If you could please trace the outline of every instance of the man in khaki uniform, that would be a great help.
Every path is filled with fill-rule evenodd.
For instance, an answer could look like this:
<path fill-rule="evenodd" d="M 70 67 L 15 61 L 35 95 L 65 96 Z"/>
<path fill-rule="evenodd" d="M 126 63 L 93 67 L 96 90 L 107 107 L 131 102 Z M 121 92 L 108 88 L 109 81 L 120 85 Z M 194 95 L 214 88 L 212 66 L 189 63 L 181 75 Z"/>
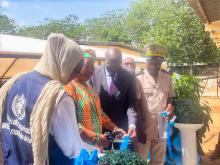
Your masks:
<path fill-rule="evenodd" d="M 156 44 L 152 44 L 145 47 L 146 55 L 146 68 L 143 73 L 137 77 L 140 81 L 141 85 L 137 90 L 137 99 L 141 100 L 142 112 L 142 119 L 141 121 L 145 128 L 146 143 L 138 141 L 136 147 L 138 153 L 146 160 L 148 155 L 148 150 L 150 153 L 150 159 L 151 165 L 164 165 L 164 159 L 166 151 L 166 147 L 167 143 L 166 141 L 167 137 L 166 130 L 167 119 L 160 116 L 160 112 L 166 111 L 170 112 L 169 117 L 173 117 L 173 110 L 172 99 L 175 95 L 170 75 L 164 71 L 160 69 L 164 58 L 165 50 L 162 46 Z"/>
<path fill-rule="evenodd" d="M 134 77 L 136 86 L 136 95 L 139 97 L 136 97 L 136 101 L 137 117 L 137 126 L 136 131 L 138 139 L 135 140 L 135 144 L 137 140 L 142 143 L 146 143 L 146 141 L 145 126 L 143 125 L 145 118 L 142 116 L 145 116 L 141 113 L 143 112 L 141 104 L 141 93 L 140 91 L 143 91 L 142 88 L 140 81 L 135 77 L 136 65 L 135 60 L 131 57 L 127 57 L 122 61 L 122 65 L 123 69 L 127 70 L 130 74 Z M 142 93 L 143 97 L 144 95 L 144 93 Z M 146 115 L 146 110 L 145 113 Z"/>

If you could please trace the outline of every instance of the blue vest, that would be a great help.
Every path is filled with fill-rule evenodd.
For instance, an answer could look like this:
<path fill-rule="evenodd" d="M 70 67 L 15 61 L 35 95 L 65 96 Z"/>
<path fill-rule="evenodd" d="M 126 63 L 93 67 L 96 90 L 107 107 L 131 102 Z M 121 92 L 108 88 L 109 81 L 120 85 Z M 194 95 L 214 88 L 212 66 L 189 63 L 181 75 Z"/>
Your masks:
<path fill-rule="evenodd" d="M 2 141 L 3 163 L 5 165 L 33 165 L 33 155 L 31 143 L 30 126 L 30 116 L 32 112 L 34 105 L 40 94 L 42 90 L 45 85 L 50 79 L 34 71 L 26 74 L 21 77 L 21 78 L 17 80 L 11 89 L 8 93 L 2 118 Z M 62 161 L 62 159 L 69 159 L 64 156 L 56 143 L 50 135 L 49 142 L 49 155 L 51 149 L 54 151 L 59 151 L 59 161 Z M 56 157 L 51 154 L 49 156 L 51 164 L 54 164 L 51 162 L 56 162 Z"/>

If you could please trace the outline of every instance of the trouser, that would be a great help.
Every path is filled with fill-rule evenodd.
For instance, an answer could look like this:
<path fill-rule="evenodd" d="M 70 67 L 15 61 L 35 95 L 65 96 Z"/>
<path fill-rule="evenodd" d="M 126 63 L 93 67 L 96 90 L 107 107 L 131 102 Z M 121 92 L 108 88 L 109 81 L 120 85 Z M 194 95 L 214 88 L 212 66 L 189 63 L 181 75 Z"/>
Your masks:
<path fill-rule="evenodd" d="M 147 140 L 146 144 L 141 143 L 137 141 L 135 143 L 135 148 L 136 152 L 140 154 L 144 160 L 147 160 L 148 158 L 148 152 L 150 152 L 150 164 L 153 165 L 164 165 L 164 160 L 166 152 L 167 140 L 165 139 L 159 139 L 157 140 Z"/>

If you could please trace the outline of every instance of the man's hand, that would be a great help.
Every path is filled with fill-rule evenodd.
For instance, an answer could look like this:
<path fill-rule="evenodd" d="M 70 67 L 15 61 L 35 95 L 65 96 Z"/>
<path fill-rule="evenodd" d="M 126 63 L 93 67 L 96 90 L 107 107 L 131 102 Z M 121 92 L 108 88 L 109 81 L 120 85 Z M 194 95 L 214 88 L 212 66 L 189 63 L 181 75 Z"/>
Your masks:
<path fill-rule="evenodd" d="M 102 148 L 107 148 L 109 145 L 109 143 L 107 139 L 107 135 L 105 134 L 101 134 L 100 137 L 100 139 L 97 145 Z"/>
<path fill-rule="evenodd" d="M 168 113 L 169 111 L 168 120 L 169 120 L 173 118 L 174 114 L 174 108 L 172 104 L 168 104 L 166 110 Z"/>
<path fill-rule="evenodd" d="M 136 131 L 133 127 L 129 127 L 127 135 L 129 135 L 132 141 L 133 140 L 136 138 Z"/>
<path fill-rule="evenodd" d="M 123 129 L 119 128 L 115 127 L 117 128 L 114 128 L 113 133 L 117 134 L 116 135 L 116 139 L 121 139 L 125 134 L 126 136 L 126 133 Z"/>

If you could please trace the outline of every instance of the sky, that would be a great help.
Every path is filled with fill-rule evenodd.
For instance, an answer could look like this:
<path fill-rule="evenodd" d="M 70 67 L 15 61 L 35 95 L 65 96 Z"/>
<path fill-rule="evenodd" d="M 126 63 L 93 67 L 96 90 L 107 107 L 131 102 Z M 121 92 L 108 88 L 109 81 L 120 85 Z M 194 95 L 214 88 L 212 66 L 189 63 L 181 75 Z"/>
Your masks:
<path fill-rule="evenodd" d="M 23 26 L 36 25 L 44 22 L 44 18 L 54 18 L 58 19 L 70 15 L 77 15 L 81 23 L 87 19 L 98 17 L 108 11 L 116 10 L 121 9 L 127 9 L 132 1 L 136 0 L 0 0 L 0 7 L 1 5 L 0 13 L 7 15 L 10 18 L 15 20 L 18 25 Z"/>

